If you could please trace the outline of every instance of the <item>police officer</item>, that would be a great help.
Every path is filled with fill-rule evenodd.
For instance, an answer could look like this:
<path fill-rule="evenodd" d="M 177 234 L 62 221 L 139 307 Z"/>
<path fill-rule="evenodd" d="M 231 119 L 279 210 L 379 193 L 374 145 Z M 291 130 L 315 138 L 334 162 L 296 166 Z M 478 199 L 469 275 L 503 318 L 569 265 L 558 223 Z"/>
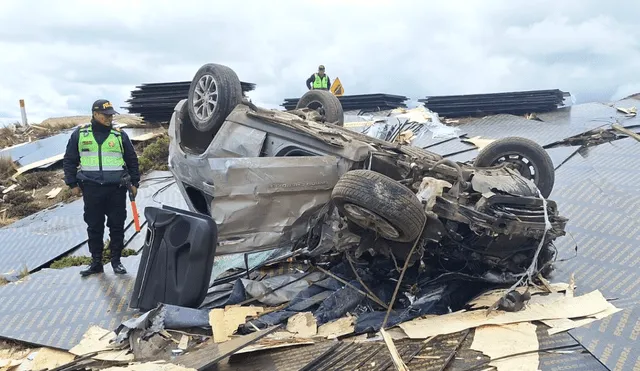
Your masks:
<path fill-rule="evenodd" d="M 103 272 L 102 258 L 104 246 L 104 233 L 105 215 L 110 234 L 111 265 L 115 274 L 125 274 L 126 270 L 120 261 L 124 242 L 124 223 L 127 215 L 126 208 L 127 182 L 131 183 L 135 195 L 140 179 L 138 159 L 133 146 L 126 133 L 112 127 L 113 115 L 117 114 L 110 101 L 101 99 L 94 102 L 92 108 L 92 118 L 90 124 L 85 124 L 74 130 L 68 142 L 63 160 L 65 183 L 70 187 L 74 195 L 82 195 L 84 203 L 84 220 L 87 225 L 89 251 L 92 257 L 90 266 L 79 273 L 84 276 Z"/>
<path fill-rule="evenodd" d="M 306 85 L 309 90 L 329 90 L 331 83 L 329 77 L 325 73 L 325 68 L 323 64 L 318 67 L 318 72 L 311 75 L 306 81 Z"/>

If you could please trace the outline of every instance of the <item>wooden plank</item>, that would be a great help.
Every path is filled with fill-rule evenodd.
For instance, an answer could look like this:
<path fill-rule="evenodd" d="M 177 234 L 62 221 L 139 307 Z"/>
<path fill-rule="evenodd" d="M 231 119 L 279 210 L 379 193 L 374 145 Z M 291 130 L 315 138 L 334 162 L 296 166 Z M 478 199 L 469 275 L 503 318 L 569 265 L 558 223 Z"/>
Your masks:
<path fill-rule="evenodd" d="M 216 364 L 227 357 L 231 356 L 238 351 L 281 328 L 282 324 L 246 335 L 234 338 L 228 341 L 221 343 L 214 343 L 210 341 L 203 346 L 177 358 L 171 362 L 174 364 L 188 368 L 193 368 L 199 370 L 204 370 Z"/>
<path fill-rule="evenodd" d="M 47 165 L 51 165 L 63 160 L 64 153 L 62 153 L 39 161 L 38 161 L 22 167 L 17 170 L 17 171 L 12 177 L 13 180 L 17 182 L 16 177 L 23 173 L 39 167 Z"/>

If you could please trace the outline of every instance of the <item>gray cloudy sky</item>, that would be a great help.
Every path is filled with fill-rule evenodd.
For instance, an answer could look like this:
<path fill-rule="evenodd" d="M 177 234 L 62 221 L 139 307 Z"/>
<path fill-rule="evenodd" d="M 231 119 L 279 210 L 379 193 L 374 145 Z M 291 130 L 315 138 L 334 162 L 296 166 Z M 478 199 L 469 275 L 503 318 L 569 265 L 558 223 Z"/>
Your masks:
<path fill-rule="evenodd" d="M 558 88 L 572 93 L 579 102 L 617 99 L 640 91 L 640 29 L 637 25 L 640 2 L 632 0 L 604 2 L 600 0 L 530 0 L 525 2 L 505 0 L 390 1 L 340 0 L 226 0 L 117 0 L 105 1 L 69 0 L 1 0 L 0 8 L 0 123 L 14 122 L 20 117 L 18 99 L 25 98 L 30 121 L 37 122 L 49 117 L 86 114 L 93 100 L 104 96 L 122 107 L 134 86 L 147 82 L 187 81 L 202 64 L 212 62 L 231 66 L 243 81 L 256 83 L 259 87 L 250 95 L 255 102 L 276 108 L 285 97 L 298 97 L 306 91 L 304 80 L 323 63 L 330 78 L 340 77 L 347 95 L 380 92 L 405 95 L 413 99 L 431 95 L 484 93 L 502 91 Z"/>

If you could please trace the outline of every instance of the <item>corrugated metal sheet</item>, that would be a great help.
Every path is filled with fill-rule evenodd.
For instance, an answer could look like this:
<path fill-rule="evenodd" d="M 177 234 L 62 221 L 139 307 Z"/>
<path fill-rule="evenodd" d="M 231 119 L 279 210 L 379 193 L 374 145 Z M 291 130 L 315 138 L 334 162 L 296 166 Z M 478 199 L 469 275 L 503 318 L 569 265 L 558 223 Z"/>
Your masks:
<path fill-rule="evenodd" d="M 567 229 L 568 235 L 558 240 L 555 244 L 559 251 L 559 261 L 556 265 L 555 279 L 567 282 L 571 274 L 575 274 L 578 291 L 582 293 L 597 289 L 601 291 L 605 297 L 613 299 L 616 306 L 625 310 L 596 323 L 570 331 L 575 338 L 604 364 L 611 369 L 629 370 L 640 367 L 640 361 L 635 355 L 640 354 L 640 344 L 637 340 L 637 329 L 640 324 L 640 273 L 637 266 L 640 261 L 640 229 L 637 222 L 640 218 L 640 197 L 637 191 L 637 185 L 640 180 L 640 144 L 632 138 L 628 138 L 583 150 L 560 167 L 556 174 L 556 185 L 550 198 L 557 202 L 561 213 L 569 218 Z"/>
<path fill-rule="evenodd" d="M 155 123 L 160 123 L 169 121 L 176 105 L 181 99 L 187 99 L 191 81 L 185 81 L 181 82 L 153 83 L 148 83 L 137 86 L 135 90 L 131 91 L 131 98 L 127 100 L 128 106 L 123 108 L 133 114 L 140 114 L 146 122 Z M 255 84 L 245 82 L 241 82 L 241 87 L 243 92 L 251 91 L 255 89 Z"/>
<path fill-rule="evenodd" d="M 87 239 L 86 225 L 82 217 L 84 206 L 82 199 L 39 212 L 0 229 L 0 273 L 6 273 L 12 271 L 20 271 L 25 268 L 29 271 L 35 270 L 76 248 L 84 244 Z M 144 207 L 152 203 L 152 197 L 155 192 L 172 181 L 172 179 L 152 179 L 159 177 L 168 176 L 168 172 L 155 172 L 144 178 L 151 180 L 142 183 L 137 200 L 140 215 Z M 126 225 L 132 222 L 133 218 L 131 210 L 128 205 Z M 132 237 L 133 226 L 129 226 L 124 237 Z M 176 202 L 178 199 L 175 193 L 169 193 L 171 202 Z M 105 226 L 105 237 L 109 231 Z M 177 203 L 177 208 L 182 204 Z"/>
<path fill-rule="evenodd" d="M 551 111 L 564 104 L 564 98 L 569 95 L 557 89 L 553 90 L 545 90 L 484 94 L 462 95 L 440 96 L 433 96 L 418 100 L 431 110 L 438 113 L 442 116 L 449 117 L 459 117 L 472 116 L 480 114 L 498 114 L 502 113 L 515 114 L 522 114 L 534 112 L 546 112 Z"/>
<path fill-rule="evenodd" d="M 29 276 L 24 282 L 10 284 L 0 287 L 0 337 L 56 348 L 68 350 L 77 344 L 90 326 L 95 325 L 108 329 L 114 329 L 123 321 L 132 317 L 135 311 L 128 308 L 129 298 L 135 279 L 135 274 L 139 261 L 139 256 L 121 259 L 130 274 L 119 276 L 112 273 L 110 265 L 105 267 L 105 274 L 86 277 L 81 277 L 78 272 L 84 267 L 74 267 L 61 270 L 48 269 Z"/>

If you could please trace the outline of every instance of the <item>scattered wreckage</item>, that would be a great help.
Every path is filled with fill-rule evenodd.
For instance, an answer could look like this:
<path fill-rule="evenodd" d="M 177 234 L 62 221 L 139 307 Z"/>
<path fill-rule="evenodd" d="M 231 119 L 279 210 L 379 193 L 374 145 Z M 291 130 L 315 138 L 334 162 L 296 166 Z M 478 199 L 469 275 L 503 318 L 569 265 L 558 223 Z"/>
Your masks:
<path fill-rule="evenodd" d="M 427 280 L 448 276 L 499 284 L 515 284 L 526 272 L 531 278 L 540 271 L 547 273 L 554 257 L 553 240 L 563 235 L 567 219 L 560 215 L 556 203 L 545 199 L 553 191 L 554 167 L 546 151 L 534 142 L 521 138 L 507 138 L 493 142 L 482 151 L 473 164 L 457 163 L 421 148 L 394 144 L 348 130 L 335 115 L 342 114 L 337 98 L 326 91 L 309 91 L 300 100 L 299 109 L 286 112 L 262 109 L 242 97 L 239 80 L 234 71 L 222 65 L 206 64 L 195 74 L 187 99 L 177 104 L 169 126 L 170 145 L 169 166 L 191 211 L 210 216 L 218 225 L 216 255 L 247 253 L 283 248 L 291 251 L 290 256 L 303 256 L 325 264 L 340 262 L 345 251 L 350 258 L 371 261 L 381 257 L 385 260 L 420 262 L 420 275 Z"/>
<path fill-rule="evenodd" d="M 550 283 L 545 280 L 555 256 L 553 241 L 564 234 L 567 219 L 560 215 L 556 203 L 547 199 L 554 187 L 554 170 L 546 151 L 533 142 L 518 137 L 494 141 L 482 150 L 473 164 L 454 162 L 422 148 L 385 141 L 347 130 L 333 114 L 341 111 L 332 95 L 311 91 L 298 109 L 285 112 L 261 109 L 237 94 L 235 73 L 224 66 L 206 65 L 194 78 L 189 98 L 177 104 L 170 125 L 170 169 L 190 211 L 167 206 L 146 208 L 147 234 L 129 306 L 145 312 L 122 323 L 115 331 L 90 327 L 79 344 L 60 355 L 68 366 L 87 366 L 141 362 L 121 369 L 206 370 L 224 359 L 244 360 L 253 365 L 277 365 L 275 352 L 257 352 L 272 348 L 307 346 L 305 357 L 284 354 L 287 369 L 357 369 L 370 365 L 376 369 L 405 369 L 410 361 L 429 359 L 443 361 L 440 371 L 464 357 L 458 352 L 473 329 L 473 343 L 465 347 L 484 353 L 490 361 L 473 354 L 473 370 L 521 352 L 512 362 L 537 368 L 539 347 L 534 321 L 544 322 L 550 336 L 620 312 L 597 291 L 574 297 L 575 284 Z M 213 261 L 244 254 L 245 269 L 222 269 L 212 274 Z M 579 344 L 556 347 L 567 352 L 583 352 Z M 248 255 L 272 253 L 253 265 Z M 497 305 L 500 311 L 484 311 Z M 515 369 L 512 363 L 501 369 Z"/>

